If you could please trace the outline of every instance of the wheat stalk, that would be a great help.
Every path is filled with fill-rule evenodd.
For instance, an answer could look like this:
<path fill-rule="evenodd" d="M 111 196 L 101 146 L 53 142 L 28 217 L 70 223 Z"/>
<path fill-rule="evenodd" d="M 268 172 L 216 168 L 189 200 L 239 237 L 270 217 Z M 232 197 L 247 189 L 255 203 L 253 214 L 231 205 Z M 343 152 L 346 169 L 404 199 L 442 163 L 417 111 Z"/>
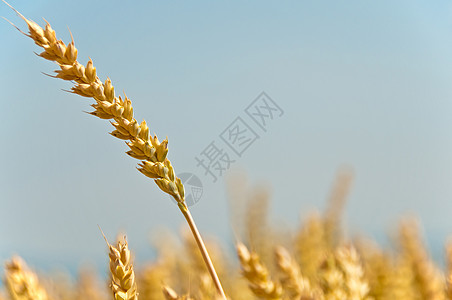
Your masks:
<path fill-rule="evenodd" d="M 16 256 L 6 263 L 5 268 L 5 283 L 8 289 L 10 296 L 13 300 L 47 300 L 48 298 L 47 294 L 43 287 L 39 284 L 38 279 L 35 273 L 28 269 L 25 263 L 21 258 Z"/>
<path fill-rule="evenodd" d="M 77 50 L 73 40 L 67 45 L 62 41 L 57 39 L 55 32 L 47 21 L 44 29 L 34 22 L 26 18 L 6 2 L 2 0 L 18 14 L 28 25 L 29 34 L 24 33 L 17 27 L 10 23 L 25 35 L 33 39 L 36 44 L 45 50 L 38 55 L 48 60 L 56 62 L 60 68 L 54 77 L 76 83 L 69 92 L 82 96 L 92 98 L 97 102 L 91 105 L 95 110 L 89 113 L 100 118 L 110 120 L 115 129 L 110 134 L 117 138 L 125 140 L 130 150 L 126 152 L 129 156 L 141 160 L 137 169 L 146 176 L 154 180 L 160 189 L 174 198 L 190 227 L 211 276 L 220 295 L 226 300 L 226 297 L 201 236 L 186 204 L 184 187 L 180 179 L 176 176 L 171 163 L 167 158 L 168 150 L 168 140 L 159 141 L 157 136 L 151 137 L 149 133 L 149 129 L 144 119 L 140 124 L 133 116 L 133 107 L 130 99 L 124 94 L 124 99 L 120 96 L 116 96 L 111 80 L 107 78 L 104 83 L 98 77 L 91 58 L 85 66 L 77 61 Z"/>

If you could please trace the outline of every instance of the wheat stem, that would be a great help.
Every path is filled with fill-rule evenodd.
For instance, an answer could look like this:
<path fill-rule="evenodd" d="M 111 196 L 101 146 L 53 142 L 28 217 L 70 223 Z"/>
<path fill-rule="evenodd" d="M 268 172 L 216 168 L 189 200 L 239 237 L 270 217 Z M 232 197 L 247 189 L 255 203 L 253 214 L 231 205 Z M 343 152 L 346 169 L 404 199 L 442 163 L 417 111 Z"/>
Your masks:
<path fill-rule="evenodd" d="M 185 218 L 192 232 L 207 268 L 217 290 L 223 299 L 227 299 L 219 279 L 209 255 L 202 238 L 198 230 L 190 212 L 185 202 L 178 202 L 178 206 Z"/>

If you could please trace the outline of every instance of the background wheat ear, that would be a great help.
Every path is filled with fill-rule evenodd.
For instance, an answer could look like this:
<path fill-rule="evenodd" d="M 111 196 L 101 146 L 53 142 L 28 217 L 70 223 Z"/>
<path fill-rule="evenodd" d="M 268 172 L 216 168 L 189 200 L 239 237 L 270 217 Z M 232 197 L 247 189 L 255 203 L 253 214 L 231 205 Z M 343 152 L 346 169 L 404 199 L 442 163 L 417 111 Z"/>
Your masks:
<path fill-rule="evenodd" d="M 242 267 L 242 272 L 243 276 L 247 279 L 249 283 L 249 287 L 255 295 L 263 299 L 271 299 L 275 300 L 282 299 L 282 288 L 280 284 L 272 280 L 266 267 L 261 264 L 259 257 L 256 252 L 250 252 L 246 246 L 242 243 L 238 243 L 236 247 L 238 256 Z"/>
<path fill-rule="evenodd" d="M 317 295 L 322 295 L 320 289 L 313 288 L 313 287 L 310 281 L 302 275 L 300 268 L 298 264 L 288 251 L 288 250 L 281 246 L 277 246 L 275 250 L 275 254 L 276 264 L 282 275 L 280 280 L 283 288 L 284 288 L 284 294 L 290 299 L 316 299 L 321 297 Z"/>
<path fill-rule="evenodd" d="M 16 256 L 9 261 L 5 265 L 5 284 L 12 300 L 45 300 L 49 299 L 45 289 L 41 286 L 35 273 L 30 270 L 25 263 L 20 257 Z"/>
<path fill-rule="evenodd" d="M 138 300 L 137 286 L 135 278 L 135 273 L 133 269 L 133 265 L 131 259 L 131 254 L 125 236 L 121 239 L 118 239 L 116 246 L 110 245 L 104 235 L 104 237 L 109 249 L 109 267 L 111 275 L 111 282 L 110 286 L 114 296 L 115 300 Z"/>
<path fill-rule="evenodd" d="M 85 97 L 93 98 L 96 102 L 91 105 L 94 110 L 90 114 L 100 118 L 109 120 L 115 129 L 110 134 L 119 139 L 125 140 L 130 150 L 126 152 L 129 156 L 141 160 L 137 169 L 146 176 L 152 179 L 162 191 L 172 196 L 176 201 L 192 232 L 210 275 L 219 294 L 226 300 L 225 293 L 203 241 L 189 210 L 185 202 L 185 191 L 181 179 L 177 177 L 170 161 L 167 157 L 168 151 L 168 140 L 166 139 L 160 142 L 157 136 L 150 137 L 148 125 L 144 120 L 140 124 L 133 116 L 133 109 L 131 100 L 124 94 L 124 98 L 115 95 L 115 89 L 109 77 L 103 83 L 97 75 L 96 69 L 91 58 L 85 66 L 77 61 L 78 51 L 73 40 L 67 44 L 57 38 L 55 32 L 47 21 L 45 28 L 41 28 L 38 24 L 26 18 L 6 2 L 2 0 L 22 18 L 28 26 L 29 34 L 25 33 L 15 26 L 20 32 L 34 40 L 35 44 L 45 50 L 38 56 L 56 62 L 60 69 L 55 71 L 56 75 L 54 77 L 75 83 L 69 92 Z"/>
<path fill-rule="evenodd" d="M 93 268 L 85 266 L 79 272 L 75 287 L 74 296 L 75 299 L 93 299 L 104 300 L 106 297 L 106 289 L 104 289 L 104 284 L 102 284 L 97 275 L 97 273 Z"/>

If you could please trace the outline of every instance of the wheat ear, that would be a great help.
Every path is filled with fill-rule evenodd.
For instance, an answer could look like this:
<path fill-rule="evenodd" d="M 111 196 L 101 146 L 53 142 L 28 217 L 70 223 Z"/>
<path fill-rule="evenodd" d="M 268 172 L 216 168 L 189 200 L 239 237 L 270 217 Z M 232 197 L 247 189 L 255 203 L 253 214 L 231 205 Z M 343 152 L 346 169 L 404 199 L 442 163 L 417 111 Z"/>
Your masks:
<path fill-rule="evenodd" d="M 325 256 L 329 249 L 326 240 L 325 228 L 322 217 L 316 213 L 310 215 L 306 221 L 301 225 L 295 236 L 295 258 L 299 264 L 304 276 L 306 276 L 312 283 L 318 278 L 318 269 L 324 260 Z"/>
<path fill-rule="evenodd" d="M 365 278 L 363 269 L 360 258 L 355 248 L 351 246 L 345 246 L 339 247 L 336 251 L 336 256 L 337 262 L 342 271 L 344 275 L 345 282 L 344 282 L 347 288 L 348 296 L 349 299 L 368 299 L 369 286 Z"/>
<path fill-rule="evenodd" d="M 30 270 L 28 268 L 23 260 L 19 257 L 13 257 L 10 261 L 6 263 L 5 268 L 5 283 L 9 292 L 11 299 L 16 300 L 47 300 L 48 296 L 46 292 L 43 287 L 39 283 L 36 274 Z"/>
<path fill-rule="evenodd" d="M 277 246 L 275 250 L 276 265 L 282 274 L 281 283 L 284 289 L 285 294 L 291 299 L 317 299 L 316 295 L 321 291 L 316 291 L 313 289 L 309 280 L 302 275 L 299 266 L 289 253 L 288 250 L 281 246 Z"/>
<path fill-rule="evenodd" d="M 2 0 L 18 14 L 28 25 L 29 35 L 14 26 L 25 35 L 33 39 L 36 44 L 45 50 L 38 55 L 48 60 L 56 62 L 60 68 L 54 77 L 69 81 L 73 81 L 76 85 L 71 88 L 70 92 L 81 96 L 93 98 L 97 103 L 90 105 L 95 109 L 90 114 L 103 119 L 109 119 L 115 128 L 110 134 L 117 138 L 124 140 L 130 149 L 127 153 L 131 157 L 141 160 L 138 169 L 142 174 L 154 180 L 160 189 L 174 198 L 190 227 L 210 274 L 219 293 L 225 299 L 227 299 L 203 241 L 185 202 L 185 194 L 184 187 L 180 179 L 176 176 L 171 163 L 167 158 L 168 148 L 168 140 L 159 141 L 157 136 L 150 137 L 148 127 L 145 121 L 139 123 L 133 116 L 133 109 L 131 101 L 126 95 L 116 97 L 114 88 L 109 77 L 103 84 L 97 75 L 96 70 L 91 59 L 87 63 L 86 67 L 77 61 L 77 50 L 73 40 L 67 45 L 62 41 L 57 39 L 55 32 L 47 21 L 44 29 L 34 22 L 27 19 L 6 2 Z"/>
<path fill-rule="evenodd" d="M 238 243 L 236 247 L 238 256 L 242 267 L 242 271 L 243 275 L 249 282 L 249 286 L 253 293 L 257 296 L 265 299 L 269 299 L 278 300 L 282 299 L 282 289 L 278 282 L 271 281 L 267 268 L 260 263 L 259 256 L 254 252 L 250 252 L 246 246 L 242 243 Z"/>
<path fill-rule="evenodd" d="M 111 275 L 111 282 L 110 286 L 112 290 L 115 300 L 138 300 L 137 287 L 133 265 L 131 259 L 131 255 L 125 236 L 123 241 L 119 240 L 118 239 L 116 247 L 108 243 L 108 241 L 104 234 L 104 238 L 109 248 L 109 267 Z"/>
<path fill-rule="evenodd" d="M 442 275 L 439 270 L 431 259 L 420 233 L 419 225 L 415 219 L 408 219 L 400 224 L 399 233 L 399 237 L 402 254 L 405 255 L 411 265 L 414 276 L 414 280 L 417 291 L 424 299 L 430 299 L 441 300 L 446 299 L 444 292 L 446 289 L 446 283 Z"/>

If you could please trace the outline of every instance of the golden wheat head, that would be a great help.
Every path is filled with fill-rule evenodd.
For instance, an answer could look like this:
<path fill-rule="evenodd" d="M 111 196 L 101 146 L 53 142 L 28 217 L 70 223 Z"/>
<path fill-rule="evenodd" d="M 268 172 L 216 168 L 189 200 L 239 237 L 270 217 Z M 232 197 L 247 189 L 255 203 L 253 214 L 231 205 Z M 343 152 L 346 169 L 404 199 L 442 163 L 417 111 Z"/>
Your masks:
<path fill-rule="evenodd" d="M 96 102 L 91 105 L 95 110 L 89 114 L 97 117 L 110 120 L 115 129 L 109 134 L 125 141 L 130 150 L 126 152 L 129 156 L 141 160 L 138 170 L 146 176 L 153 179 L 160 189 L 172 196 L 180 205 L 184 205 L 185 193 L 181 180 L 177 177 L 170 162 L 167 158 L 168 148 L 168 139 L 160 142 L 156 136 L 150 137 L 147 123 L 143 120 L 140 124 L 133 116 L 133 107 L 130 99 L 124 94 L 124 99 L 120 96 L 116 96 L 114 87 L 109 77 L 103 83 L 97 75 L 96 69 L 90 58 L 85 67 L 77 61 L 78 51 L 73 40 L 67 44 L 57 39 L 56 34 L 47 21 L 44 28 L 26 18 L 8 4 L 27 24 L 29 33 L 25 33 L 16 27 L 22 33 L 34 40 L 35 44 L 43 48 L 43 52 L 37 55 L 48 60 L 56 62 L 60 69 L 55 71 L 56 75 L 53 77 L 76 83 L 69 92 L 85 97 L 93 98 Z"/>

